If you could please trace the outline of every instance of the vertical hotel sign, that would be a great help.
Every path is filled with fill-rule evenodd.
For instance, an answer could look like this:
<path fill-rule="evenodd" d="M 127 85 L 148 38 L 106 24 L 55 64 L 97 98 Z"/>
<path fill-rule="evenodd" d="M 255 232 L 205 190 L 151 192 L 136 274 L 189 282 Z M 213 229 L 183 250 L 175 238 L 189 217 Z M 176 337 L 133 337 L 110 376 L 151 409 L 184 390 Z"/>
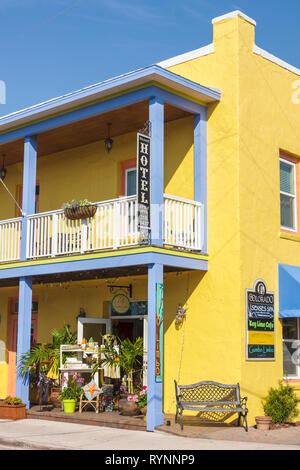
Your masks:
<path fill-rule="evenodd" d="M 268 292 L 265 282 L 261 279 L 257 279 L 254 284 L 253 289 L 246 289 L 246 316 L 247 328 L 246 335 L 247 339 L 246 352 L 246 356 L 247 360 L 275 360 L 275 325 L 274 302 L 274 292 Z"/>
<path fill-rule="evenodd" d="M 150 229 L 150 160 L 151 138 L 145 134 L 138 133 L 137 136 L 137 192 L 138 214 L 138 229 L 144 237 L 142 237 L 148 239 L 148 233 Z"/>
<path fill-rule="evenodd" d="M 163 370 L 163 283 L 157 283 L 156 286 L 156 334 L 155 357 L 155 382 L 162 382 Z"/>

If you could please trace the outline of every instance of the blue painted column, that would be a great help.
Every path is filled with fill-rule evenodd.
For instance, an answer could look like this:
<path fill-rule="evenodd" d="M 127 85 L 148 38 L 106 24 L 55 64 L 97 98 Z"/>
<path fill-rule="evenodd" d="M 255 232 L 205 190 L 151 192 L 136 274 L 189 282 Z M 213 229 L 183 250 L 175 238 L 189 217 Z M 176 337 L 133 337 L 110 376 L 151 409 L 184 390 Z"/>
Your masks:
<path fill-rule="evenodd" d="M 206 254 L 208 249 L 207 244 L 207 108 L 203 107 L 201 113 L 194 116 L 194 200 L 203 203 L 204 218 L 204 224 L 202 228 L 202 252 Z"/>
<path fill-rule="evenodd" d="M 20 355 L 30 350 L 31 324 L 32 298 L 32 281 L 30 277 L 21 277 L 19 281 L 19 298 L 18 321 L 17 353 L 17 365 L 18 367 Z M 29 379 L 28 374 L 23 380 L 17 372 L 16 377 L 16 396 L 22 399 L 22 400 L 29 408 Z"/>
<path fill-rule="evenodd" d="M 36 176 L 37 156 L 37 140 L 35 136 L 27 136 L 24 141 L 23 185 L 22 204 L 22 209 L 23 213 L 22 218 L 21 258 L 21 260 L 26 260 L 27 226 L 27 216 L 35 213 Z M 32 277 L 20 277 L 19 282 L 19 296 L 17 350 L 17 368 L 20 356 L 30 350 L 31 326 L 32 300 Z M 27 375 L 23 380 L 17 372 L 16 377 L 16 396 L 20 397 L 25 404 L 29 407 L 29 379 Z"/>
<path fill-rule="evenodd" d="M 149 119 L 151 123 L 151 172 L 150 176 L 151 202 L 151 245 L 163 246 L 163 205 L 164 183 L 164 103 L 160 98 L 154 97 L 149 102 Z"/>
<path fill-rule="evenodd" d="M 163 381 L 157 381 L 155 371 L 156 336 L 156 293 L 157 283 L 163 283 L 163 265 L 156 263 L 148 266 L 148 341 L 147 364 L 147 413 L 146 422 L 148 431 L 154 431 L 155 426 L 162 425 L 164 422 L 163 405 Z M 163 377 L 163 369 L 161 372 Z M 163 345 L 161 345 L 162 349 L 163 351 Z"/>
<path fill-rule="evenodd" d="M 25 136 L 24 145 L 23 179 L 22 208 L 23 213 L 22 220 L 22 228 L 21 251 L 21 260 L 25 260 L 26 258 L 27 225 L 27 216 L 35 213 L 36 178 L 37 156 L 37 140 L 36 136 L 30 136 L 26 137 Z"/>

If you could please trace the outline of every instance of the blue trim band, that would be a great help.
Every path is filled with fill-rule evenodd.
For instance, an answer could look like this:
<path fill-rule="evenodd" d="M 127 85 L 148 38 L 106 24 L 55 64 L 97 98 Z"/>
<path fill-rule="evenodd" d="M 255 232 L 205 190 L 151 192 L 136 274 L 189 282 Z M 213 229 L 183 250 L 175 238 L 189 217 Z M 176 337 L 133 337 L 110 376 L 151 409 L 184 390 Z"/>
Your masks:
<path fill-rule="evenodd" d="M 182 269 L 207 271 L 209 262 L 205 259 L 193 258 L 169 254 L 167 249 L 165 253 L 158 253 L 154 251 L 131 254 L 130 253 L 117 256 L 113 256 L 89 258 L 81 260 L 72 260 L 71 258 L 67 261 L 49 263 L 48 259 L 46 264 L 41 261 L 36 262 L 34 261 L 26 266 L 14 267 L 0 270 L 0 280 L 16 278 L 24 276 L 32 276 L 81 271 L 87 270 L 106 269 L 111 269 L 128 266 L 138 266 L 158 263 L 175 268 Z"/>

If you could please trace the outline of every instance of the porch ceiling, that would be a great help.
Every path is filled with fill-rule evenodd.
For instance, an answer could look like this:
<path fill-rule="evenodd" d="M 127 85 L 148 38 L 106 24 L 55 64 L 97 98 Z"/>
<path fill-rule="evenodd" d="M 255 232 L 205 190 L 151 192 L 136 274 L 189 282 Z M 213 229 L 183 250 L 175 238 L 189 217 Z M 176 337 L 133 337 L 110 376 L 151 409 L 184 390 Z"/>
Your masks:
<path fill-rule="evenodd" d="M 110 131 L 111 138 L 131 132 L 136 132 L 143 127 L 145 122 L 149 119 L 149 102 L 146 100 L 137 103 L 95 116 L 49 130 L 38 134 L 38 157 L 44 156 L 61 151 L 103 140 L 107 137 L 107 122 L 112 123 Z M 23 161 L 24 143 L 24 139 L 19 139 L 14 141 L 0 145 L 0 157 L 5 154 L 5 165 L 8 166 Z M 176 120 L 189 116 L 191 114 L 165 102 L 165 122 Z"/>
<path fill-rule="evenodd" d="M 117 268 L 96 270 L 49 274 L 43 275 L 33 276 L 32 281 L 34 285 L 43 284 L 73 282 L 101 279 L 109 279 L 134 276 L 147 275 L 148 269 L 148 265 L 140 265 L 138 266 L 130 266 Z M 17 287 L 19 284 L 19 278 L 0 279 L 0 287 Z M 164 266 L 164 273 L 188 271 L 187 269 L 181 268 L 177 268 L 170 266 Z"/>

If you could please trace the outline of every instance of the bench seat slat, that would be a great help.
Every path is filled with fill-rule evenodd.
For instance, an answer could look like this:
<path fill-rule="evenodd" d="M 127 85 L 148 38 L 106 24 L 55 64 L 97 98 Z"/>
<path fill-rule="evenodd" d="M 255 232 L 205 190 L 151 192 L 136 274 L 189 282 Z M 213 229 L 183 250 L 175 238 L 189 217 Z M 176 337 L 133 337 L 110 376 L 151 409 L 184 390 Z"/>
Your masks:
<path fill-rule="evenodd" d="M 188 405 L 182 405 L 182 408 L 186 410 L 195 410 L 199 412 L 219 412 L 230 413 L 243 412 L 247 412 L 248 410 L 244 408 L 238 407 L 227 408 L 217 407 L 205 407 L 201 408 L 196 406 Z"/>
<path fill-rule="evenodd" d="M 241 404 L 240 401 L 186 401 L 181 399 L 180 401 L 182 405 L 189 405 L 206 406 L 227 406 L 231 405 L 236 406 Z"/>

